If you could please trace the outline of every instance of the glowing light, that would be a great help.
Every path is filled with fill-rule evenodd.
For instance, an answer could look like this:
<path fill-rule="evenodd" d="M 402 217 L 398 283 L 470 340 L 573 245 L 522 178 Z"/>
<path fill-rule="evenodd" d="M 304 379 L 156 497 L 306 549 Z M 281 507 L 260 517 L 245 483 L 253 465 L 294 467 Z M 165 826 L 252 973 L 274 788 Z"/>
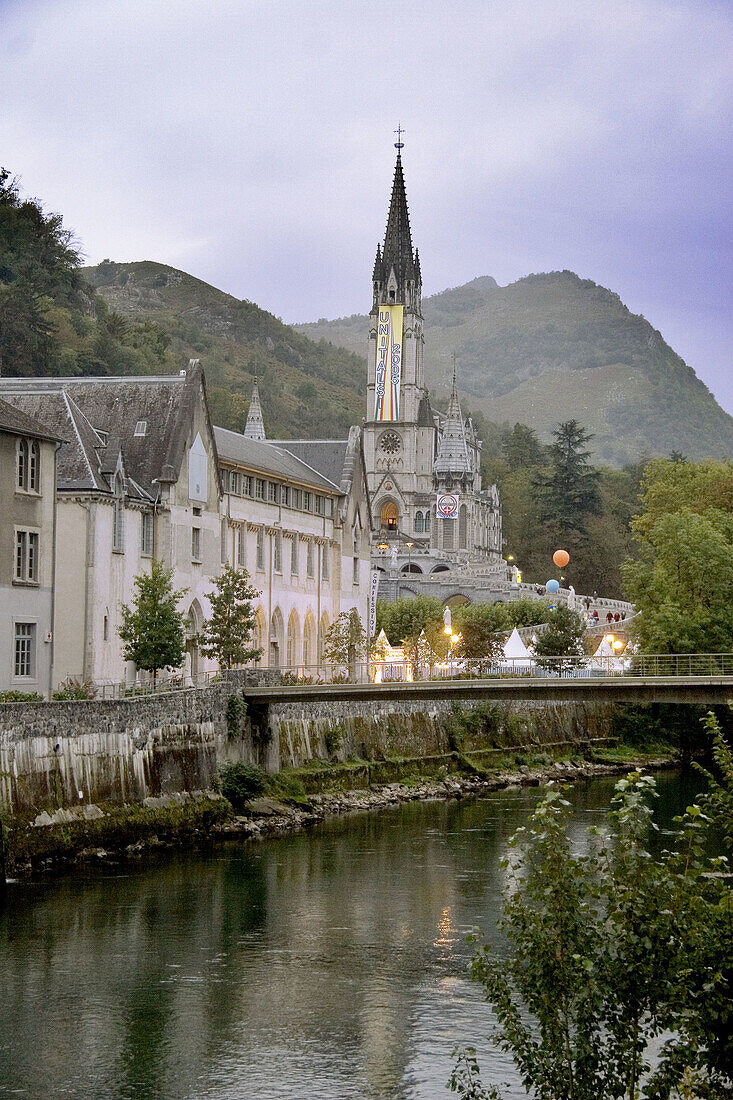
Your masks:
<path fill-rule="evenodd" d="M 375 668 L 374 677 L 374 684 L 382 684 L 382 669 L 380 664 Z"/>
<path fill-rule="evenodd" d="M 460 639 L 460 635 L 458 634 L 452 634 L 451 637 L 451 641 L 454 646 Z"/>
<path fill-rule="evenodd" d="M 618 651 L 624 648 L 624 642 L 620 639 L 615 639 L 612 644 L 614 650 Z"/>
<path fill-rule="evenodd" d="M 605 641 L 610 644 L 613 645 L 613 644 L 615 640 L 615 635 L 611 633 L 609 633 L 605 635 Z"/>
<path fill-rule="evenodd" d="M 406 682 L 413 682 L 414 679 L 412 666 L 409 662 L 406 667 Z"/>

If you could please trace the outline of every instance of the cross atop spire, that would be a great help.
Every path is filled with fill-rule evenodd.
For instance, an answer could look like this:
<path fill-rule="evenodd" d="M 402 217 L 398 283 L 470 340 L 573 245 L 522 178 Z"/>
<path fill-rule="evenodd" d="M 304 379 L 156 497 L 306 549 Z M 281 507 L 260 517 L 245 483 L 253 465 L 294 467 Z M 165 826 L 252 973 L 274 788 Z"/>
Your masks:
<path fill-rule="evenodd" d="M 401 140 L 401 135 L 406 132 L 401 128 L 401 124 L 398 122 L 398 128 L 393 132 L 397 134 L 398 141 L 395 144 L 395 148 L 399 151 L 404 147 L 404 143 Z"/>

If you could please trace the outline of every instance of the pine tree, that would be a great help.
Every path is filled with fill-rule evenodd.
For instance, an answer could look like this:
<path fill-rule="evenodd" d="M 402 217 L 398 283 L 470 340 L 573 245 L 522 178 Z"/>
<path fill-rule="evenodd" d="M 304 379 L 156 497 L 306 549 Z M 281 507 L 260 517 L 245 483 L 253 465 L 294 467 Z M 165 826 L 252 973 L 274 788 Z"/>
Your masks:
<path fill-rule="evenodd" d="M 221 668 L 230 668 L 261 657 L 262 650 L 251 646 L 250 640 L 256 624 L 256 613 L 252 602 L 260 596 L 260 591 L 251 585 L 248 571 L 227 565 L 223 572 L 213 580 L 214 590 L 207 594 L 212 610 L 210 618 L 205 622 L 202 635 L 202 653 L 217 660 Z"/>
<path fill-rule="evenodd" d="M 559 536 L 577 535 L 582 539 L 587 536 L 585 522 L 586 516 L 600 513 L 599 474 L 589 463 L 590 452 L 583 448 L 593 438 L 575 419 L 559 425 L 553 433 L 555 442 L 549 446 L 550 466 L 546 473 L 536 475 L 534 486 L 540 502 L 540 522 L 552 524 Z"/>
<path fill-rule="evenodd" d="M 122 625 L 117 633 L 125 644 L 123 651 L 125 660 L 134 662 L 137 668 L 152 672 L 154 686 L 158 670 L 168 667 L 177 668 L 182 664 L 185 650 L 185 631 L 182 613 L 177 608 L 177 603 L 187 590 L 174 591 L 172 583 L 173 568 L 166 568 L 160 560 L 152 559 L 150 573 L 136 576 L 134 582 L 136 590 L 131 605 L 121 605 Z"/>

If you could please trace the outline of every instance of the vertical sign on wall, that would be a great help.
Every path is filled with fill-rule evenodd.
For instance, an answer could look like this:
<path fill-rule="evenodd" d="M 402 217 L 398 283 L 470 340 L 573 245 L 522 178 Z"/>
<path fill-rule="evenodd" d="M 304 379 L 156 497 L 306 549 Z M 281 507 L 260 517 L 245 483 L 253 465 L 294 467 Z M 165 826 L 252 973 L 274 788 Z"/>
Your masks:
<path fill-rule="evenodd" d="M 380 576 L 380 570 L 372 570 L 370 574 L 370 588 L 369 611 L 369 635 L 370 639 L 375 637 L 376 629 L 376 607 Z"/>
<path fill-rule="evenodd" d="M 375 388 L 375 407 L 374 420 L 379 421 L 393 421 L 399 419 L 399 405 L 402 357 L 403 305 L 379 306 L 378 316 Z"/>

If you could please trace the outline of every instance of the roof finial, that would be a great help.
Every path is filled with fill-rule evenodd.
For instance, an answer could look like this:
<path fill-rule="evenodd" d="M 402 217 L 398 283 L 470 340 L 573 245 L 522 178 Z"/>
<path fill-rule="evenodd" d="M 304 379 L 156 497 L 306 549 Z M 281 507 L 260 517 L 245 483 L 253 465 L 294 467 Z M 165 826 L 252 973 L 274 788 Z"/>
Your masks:
<path fill-rule="evenodd" d="M 457 356 L 455 350 L 452 355 L 453 368 L 452 381 L 452 393 L 456 395 L 457 389 L 456 390 L 457 377 Z"/>
<path fill-rule="evenodd" d="M 401 128 L 401 123 L 398 122 L 398 128 L 392 132 L 397 134 L 398 139 L 395 144 L 395 148 L 399 151 L 404 147 L 404 143 L 401 140 L 401 135 L 406 132 Z"/>

